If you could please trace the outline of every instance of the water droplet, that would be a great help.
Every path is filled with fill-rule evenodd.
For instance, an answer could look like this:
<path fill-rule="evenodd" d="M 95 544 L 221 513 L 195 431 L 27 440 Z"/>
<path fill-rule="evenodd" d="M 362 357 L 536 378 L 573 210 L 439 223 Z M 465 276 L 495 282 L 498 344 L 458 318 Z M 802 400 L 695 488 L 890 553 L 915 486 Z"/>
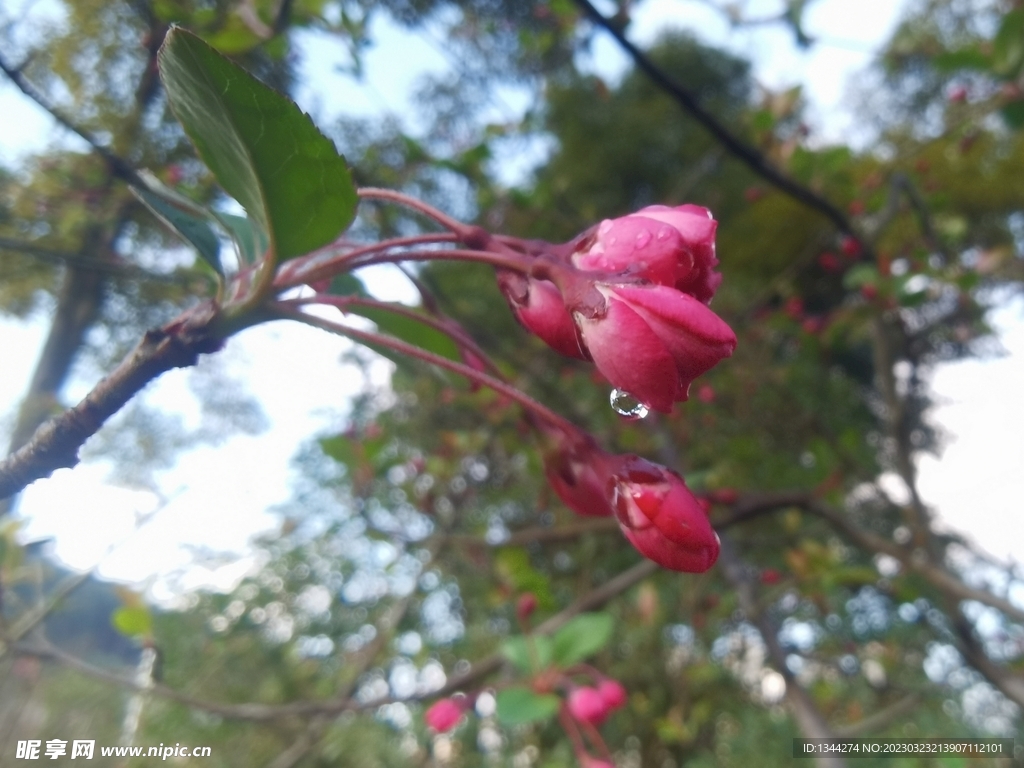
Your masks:
<path fill-rule="evenodd" d="M 635 241 L 635 249 L 643 249 L 651 242 L 652 236 L 650 232 L 645 230 L 637 234 Z"/>
<path fill-rule="evenodd" d="M 641 402 L 634 396 L 627 392 L 617 388 L 612 390 L 610 397 L 610 404 L 613 410 L 620 415 L 630 420 L 637 420 L 645 418 L 649 412 L 648 407 Z"/>
<path fill-rule="evenodd" d="M 662 226 L 658 231 L 656 236 L 658 241 L 663 241 L 668 239 L 671 236 L 673 229 L 667 226 Z"/>

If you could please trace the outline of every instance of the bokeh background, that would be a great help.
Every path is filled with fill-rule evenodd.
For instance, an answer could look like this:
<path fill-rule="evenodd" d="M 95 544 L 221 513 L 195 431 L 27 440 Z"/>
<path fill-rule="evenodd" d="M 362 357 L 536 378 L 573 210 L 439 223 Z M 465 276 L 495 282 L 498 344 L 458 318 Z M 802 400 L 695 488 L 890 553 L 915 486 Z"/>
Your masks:
<path fill-rule="evenodd" d="M 921 736 L 1017 735 L 1024 696 L 1019 558 L 1024 374 L 1022 316 L 1024 11 L 1014 2 L 646 2 L 597 4 L 611 22 L 760 156 L 837 209 L 868 247 L 743 164 L 571 2 L 195 2 L 4 2 L 0 56 L 11 73 L 0 85 L 0 294 L 5 436 L 13 449 L 56 409 L 80 399 L 147 329 L 171 317 L 205 290 L 194 256 L 142 210 L 89 145 L 53 119 L 63 114 L 102 144 L 200 201 L 231 211 L 166 109 L 152 59 L 169 23 L 182 23 L 297 100 L 346 155 L 360 184 L 399 188 L 491 230 L 564 241 L 595 222 L 653 203 L 702 203 L 716 213 L 724 282 L 714 305 L 741 337 L 736 355 L 702 379 L 673 415 L 626 422 L 608 407 L 608 387 L 589 366 L 560 358 L 515 325 L 487 269 L 445 264 L 423 268 L 417 276 L 523 389 L 595 433 L 610 450 L 639 453 L 677 468 L 713 506 L 730 554 L 705 576 L 636 572 L 639 557 L 612 526 L 574 519 L 546 487 L 536 444 L 509 403 L 406 360 L 389 361 L 312 330 L 279 324 L 247 331 L 194 369 L 164 375 L 88 444 L 84 464 L 29 487 L 1 517 L 4 654 L 0 661 L 0 754 L 27 737 L 212 745 L 211 765 L 573 765 L 572 751 L 558 727 L 501 728 L 487 707 L 449 738 L 423 729 L 420 703 L 457 678 L 471 691 L 503 684 L 514 672 L 480 666 L 516 628 L 512 606 L 522 592 L 537 594 L 543 619 L 601 592 L 618 630 L 593 664 L 626 684 L 630 703 L 603 728 L 620 766 L 789 764 L 792 736 L 807 735 L 807 717 L 838 735 Z M 419 230 L 424 222 L 393 208 L 365 206 L 354 231 L 366 239 Z M 281 711 L 255 722 L 233 704 L 356 701 L 360 713 Z M 420 293 L 398 269 L 377 269 L 363 278 L 375 296 L 416 305 Z M 139 697 L 117 682 L 141 671 L 167 688 Z"/>

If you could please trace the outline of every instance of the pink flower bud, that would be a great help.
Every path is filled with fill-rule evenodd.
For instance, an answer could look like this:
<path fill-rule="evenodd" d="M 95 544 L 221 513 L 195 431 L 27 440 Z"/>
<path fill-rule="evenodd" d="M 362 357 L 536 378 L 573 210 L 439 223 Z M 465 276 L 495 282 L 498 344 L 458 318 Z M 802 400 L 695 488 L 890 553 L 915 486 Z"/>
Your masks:
<path fill-rule="evenodd" d="M 614 764 L 608 761 L 590 756 L 591 755 L 582 755 L 579 759 L 580 768 L 615 768 Z"/>
<path fill-rule="evenodd" d="M 450 697 L 436 702 L 424 713 L 424 722 L 436 732 L 441 733 L 449 731 L 455 727 L 462 718 L 463 710 L 461 706 Z"/>
<path fill-rule="evenodd" d="M 593 236 L 582 241 L 585 249 L 573 255 L 572 260 L 579 269 L 608 272 L 641 278 L 655 284 L 674 288 L 693 296 L 703 303 L 709 302 L 721 281 L 721 275 L 712 271 L 717 264 L 714 240 L 717 225 L 708 209 L 693 205 L 673 207 L 655 204 L 627 216 L 601 222 Z"/>
<path fill-rule="evenodd" d="M 617 681 L 607 677 L 598 684 L 597 689 L 609 712 L 620 708 L 626 703 L 627 697 L 626 689 Z"/>
<path fill-rule="evenodd" d="M 533 613 L 536 609 L 538 601 L 535 595 L 531 592 L 527 592 L 520 596 L 517 602 L 516 609 L 517 616 L 520 622 L 526 621 Z"/>
<path fill-rule="evenodd" d="M 613 475 L 614 485 L 612 503 L 624 535 L 644 556 L 671 570 L 700 573 L 708 570 L 717 560 L 720 544 L 701 505 L 680 476 L 665 468 L 635 456 L 619 457 L 620 465 Z"/>
<path fill-rule="evenodd" d="M 661 285 L 611 284 L 597 283 L 596 288 L 607 301 L 603 313 L 575 312 L 581 336 L 596 366 L 612 385 L 629 393 L 648 406 L 662 412 L 669 413 L 674 402 L 687 400 L 690 382 L 733 353 L 737 340 L 731 328 L 704 304 L 686 293 Z"/>
<path fill-rule="evenodd" d="M 569 695 L 567 703 L 570 714 L 577 720 L 595 725 L 600 725 L 606 717 L 609 709 L 598 690 L 591 687 L 580 687 L 573 690 Z"/>
<path fill-rule="evenodd" d="M 609 470 L 605 463 L 607 456 L 595 443 L 573 445 L 559 437 L 556 446 L 545 456 L 545 472 L 551 487 L 565 504 L 577 514 L 589 516 L 610 516 L 614 513 L 611 507 L 607 490 Z"/>
<path fill-rule="evenodd" d="M 555 350 L 567 356 L 582 359 L 588 359 L 578 338 L 576 326 L 566 307 L 559 289 L 551 281 L 534 279 L 506 270 L 497 270 L 497 280 L 500 289 L 517 319 L 525 328 L 539 337 Z"/>

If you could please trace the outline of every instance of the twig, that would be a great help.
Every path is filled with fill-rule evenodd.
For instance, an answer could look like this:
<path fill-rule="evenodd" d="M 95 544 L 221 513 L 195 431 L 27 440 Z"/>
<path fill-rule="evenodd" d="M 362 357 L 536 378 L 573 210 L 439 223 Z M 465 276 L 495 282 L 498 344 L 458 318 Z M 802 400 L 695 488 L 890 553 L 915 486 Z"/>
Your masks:
<path fill-rule="evenodd" d="M 12 67 L 0 57 L 0 69 L 15 86 L 47 112 L 61 125 L 86 141 L 106 163 L 113 175 L 134 186 L 145 189 L 145 184 L 130 163 L 119 156 L 102 144 L 86 130 L 78 125 L 48 100 L 37 87 L 24 76 L 20 69 Z"/>
<path fill-rule="evenodd" d="M 205 701 L 160 684 L 146 689 L 151 694 L 233 720 L 260 722 L 276 721 L 288 717 L 306 717 L 318 715 L 336 715 L 346 711 L 361 711 L 398 701 L 408 702 L 436 698 L 468 686 L 499 670 L 505 659 L 497 652 L 478 662 L 466 673 L 451 678 L 442 689 L 403 698 L 389 698 L 360 702 L 351 697 L 351 686 L 340 696 L 325 700 L 301 700 L 283 704 L 241 703 L 236 704 Z M 580 613 L 598 608 L 660 569 L 654 562 L 644 560 L 596 588 L 537 627 L 536 634 L 551 634 Z M 130 690 L 140 690 L 141 686 L 131 678 L 96 666 L 46 643 L 31 643 L 19 642 L 11 645 L 14 652 L 59 663 L 92 678 Z"/>
<path fill-rule="evenodd" d="M 165 275 L 152 272 L 126 261 L 111 261 L 92 258 L 81 254 L 55 250 L 40 246 L 33 243 L 0 236 L 0 250 L 4 250 L 22 253 L 48 263 L 67 265 L 81 269 L 118 275 L 135 276 L 153 280 L 168 282 L 179 282 L 180 278 L 172 274 Z"/>
<path fill-rule="evenodd" d="M 611 34 L 636 65 L 641 70 L 660 88 L 670 96 L 732 154 L 744 163 L 755 173 L 789 196 L 824 215 L 842 232 L 861 239 L 850 220 L 843 212 L 824 197 L 786 175 L 767 160 L 764 155 L 732 133 L 721 121 L 701 106 L 696 96 L 672 79 L 626 38 L 621 30 L 605 17 L 587 0 L 575 0 L 576 4 L 597 24 Z"/>
<path fill-rule="evenodd" d="M 916 709 L 921 704 L 921 696 L 916 693 L 910 693 L 890 705 L 859 721 L 842 725 L 833 726 L 832 730 L 835 736 L 842 738 L 859 737 L 885 728 Z"/>
<path fill-rule="evenodd" d="M 735 589 L 741 610 L 751 624 L 758 630 L 766 647 L 770 660 L 784 679 L 786 684 L 785 694 L 795 721 L 805 738 L 830 738 L 835 736 L 813 699 L 800 685 L 786 663 L 786 653 L 779 642 L 777 629 L 757 603 L 749 570 L 744 566 L 728 537 L 722 537 L 719 565 Z M 819 768 L 844 768 L 846 764 L 842 757 L 821 754 L 814 759 Z"/>

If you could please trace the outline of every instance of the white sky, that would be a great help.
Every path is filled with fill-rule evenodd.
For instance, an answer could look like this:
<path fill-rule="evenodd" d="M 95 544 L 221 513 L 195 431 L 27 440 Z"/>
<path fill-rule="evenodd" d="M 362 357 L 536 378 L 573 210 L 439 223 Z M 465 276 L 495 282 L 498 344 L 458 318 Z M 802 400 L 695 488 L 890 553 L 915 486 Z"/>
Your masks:
<path fill-rule="evenodd" d="M 176 571 L 187 573 L 181 584 L 229 583 L 253 563 L 248 558 L 215 574 L 190 567 L 192 546 L 245 556 L 250 537 L 278 523 L 266 509 L 289 498 L 290 461 L 302 443 L 318 430 L 337 425 L 348 398 L 362 383 L 355 371 L 338 363 L 345 342 L 314 330 L 282 324 L 251 329 L 229 343 L 230 369 L 259 401 L 273 427 L 259 436 L 237 436 L 220 446 L 186 452 L 175 468 L 161 475 L 162 492 L 172 500 L 135 534 L 136 516 L 154 509 L 154 496 L 105 485 L 106 467 L 87 464 L 32 485 L 18 507 L 26 519 L 25 538 L 54 536 L 57 554 L 73 567 L 86 568 L 100 562 L 100 573 L 111 578 L 149 582 L 157 594 L 167 594 L 167 578 Z M 1024 543 L 1011 535 L 1024 493 L 1024 409 L 1007 407 L 1024 393 L 1024 309 L 1021 302 L 995 315 L 1008 356 L 994 360 L 972 360 L 940 367 L 933 382 L 941 405 L 933 415 L 952 437 L 942 460 L 925 459 L 921 462 L 921 490 L 950 526 L 970 531 L 980 544 L 998 556 L 1024 558 Z M 664 24 L 690 29 L 711 42 L 727 40 L 732 49 L 753 59 L 757 79 L 771 89 L 803 83 L 818 141 L 841 136 L 856 128 L 856 116 L 841 109 L 849 78 L 869 63 L 870 53 L 891 32 L 904 0 L 819 0 L 810 7 L 806 27 L 810 35 L 843 44 L 814 46 L 809 53 L 796 50 L 787 29 L 762 28 L 730 35 L 724 20 L 698 1 L 650 0 L 641 5 L 629 34 L 635 41 L 647 44 Z M 311 85 L 299 93 L 300 104 L 315 115 L 405 113 L 419 72 L 446 67 L 444 43 L 435 34 L 423 38 L 380 25 L 373 29 L 379 43 L 366 54 L 366 82 L 356 84 L 333 69 L 345 59 L 335 44 L 309 37 L 303 75 Z M 4 367 L 0 382 L 0 416 L 9 422 L 31 374 L 46 327 L 46 317 L 23 323 L 0 320 Z M 45 115 L 28 103 L 5 82 L 0 86 L 0 160 L 8 161 L 60 138 Z M 187 371 L 174 371 L 146 389 L 146 401 L 193 419 L 196 406 L 186 387 Z M 621 71 L 625 60 L 605 35 L 598 36 L 589 65 L 609 79 Z M 395 299 L 408 299 L 412 292 L 390 273 L 378 273 L 373 289 Z M 501 94 L 493 108 L 505 114 L 517 108 L 515 93 Z M 750 6 L 754 14 L 778 8 L 775 3 L 758 1 Z"/>

